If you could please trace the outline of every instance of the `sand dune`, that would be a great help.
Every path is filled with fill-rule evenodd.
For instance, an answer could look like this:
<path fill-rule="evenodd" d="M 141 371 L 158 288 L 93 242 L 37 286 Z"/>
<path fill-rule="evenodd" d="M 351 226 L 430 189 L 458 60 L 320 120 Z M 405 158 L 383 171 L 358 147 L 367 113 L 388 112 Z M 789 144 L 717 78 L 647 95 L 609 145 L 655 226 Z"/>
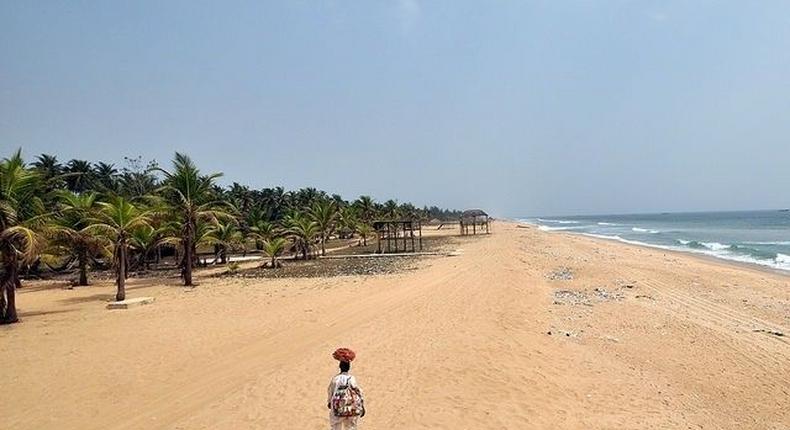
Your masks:
<path fill-rule="evenodd" d="M 0 390 L 6 394 L 0 404 L 0 428 L 31 429 L 326 429 L 325 388 L 336 367 L 329 354 L 338 346 L 349 346 L 359 353 L 353 370 L 367 394 L 369 414 L 362 420 L 363 429 L 524 429 L 561 428 L 580 429 L 695 428 L 790 429 L 790 277 L 677 254 L 497 223 L 493 235 L 457 240 L 460 256 L 423 258 L 418 270 L 383 276 L 298 279 L 202 279 L 194 291 L 149 280 L 132 280 L 129 296 L 156 295 L 156 304 L 127 311 L 105 311 L 101 302 L 113 294 L 110 284 L 69 291 L 43 282 L 31 284 L 20 292 L 21 324 L 0 328 Z"/>

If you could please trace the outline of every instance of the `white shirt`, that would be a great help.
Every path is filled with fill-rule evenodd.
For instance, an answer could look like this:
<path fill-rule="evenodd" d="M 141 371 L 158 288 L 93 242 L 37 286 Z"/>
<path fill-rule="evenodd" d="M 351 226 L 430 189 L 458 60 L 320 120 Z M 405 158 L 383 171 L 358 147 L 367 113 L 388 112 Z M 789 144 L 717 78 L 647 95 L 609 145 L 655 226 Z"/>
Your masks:
<path fill-rule="evenodd" d="M 327 403 L 330 403 L 335 390 L 338 385 L 345 385 L 347 384 L 359 390 L 360 395 L 364 398 L 362 391 L 357 382 L 354 376 L 350 375 L 346 372 L 343 372 L 333 377 L 328 387 L 328 394 Z"/>

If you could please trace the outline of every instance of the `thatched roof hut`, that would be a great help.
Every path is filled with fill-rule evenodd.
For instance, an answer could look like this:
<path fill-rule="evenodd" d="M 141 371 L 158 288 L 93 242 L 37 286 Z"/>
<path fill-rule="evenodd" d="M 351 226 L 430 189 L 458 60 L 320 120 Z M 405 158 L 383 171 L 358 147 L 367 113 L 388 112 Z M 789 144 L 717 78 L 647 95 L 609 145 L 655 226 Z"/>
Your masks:
<path fill-rule="evenodd" d="M 461 217 L 463 219 L 467 219 L 479 217 L 488 217 L 488 214 L 484 211 L 480 209 L 469 209 L 462 212 Z"/>
<path fill-rule="evenodd" d="M 470 235 L 469 228 L 471 225 L 471 234 L 477 234 L 478 226 L 480 226 L 480 232 L 482 233 L 484 229 L 486 234 L 490 233 L 489 223 L 490 219 L 487 213 L 480 209 L 470 209 L 462 212 L 459 220 L 460 222 L 460 230 L 462 235 Z"/>

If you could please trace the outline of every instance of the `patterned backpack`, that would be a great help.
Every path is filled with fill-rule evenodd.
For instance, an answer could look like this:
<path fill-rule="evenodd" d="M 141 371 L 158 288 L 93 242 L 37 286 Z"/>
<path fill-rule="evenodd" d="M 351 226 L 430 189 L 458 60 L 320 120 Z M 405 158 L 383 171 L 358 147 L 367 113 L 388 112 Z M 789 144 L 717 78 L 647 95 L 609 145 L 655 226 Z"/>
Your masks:
<path fill-rule="evenodd" d="M 331 407 L 333 414 L 337 417 L 353 417 L 361 415 L 364 407 L 362 396 L 358 388 L 350 385 L 351 376 L 347 376 L 345 382 L 336 386 L 331 401 Z"/>

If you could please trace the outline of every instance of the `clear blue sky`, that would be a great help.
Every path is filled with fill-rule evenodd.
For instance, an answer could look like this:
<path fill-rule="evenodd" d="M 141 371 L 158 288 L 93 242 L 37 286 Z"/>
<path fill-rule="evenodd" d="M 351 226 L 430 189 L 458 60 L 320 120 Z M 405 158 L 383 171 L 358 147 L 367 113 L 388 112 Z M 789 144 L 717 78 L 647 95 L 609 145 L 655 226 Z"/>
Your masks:
<path fill-rule="evenodd" d="M 245 2 L 161 1 L 0 1 L 0 148 L 4 156 L 20 146 L 30 159 L 40 153 L 121 163 L 125 154 L 168 162 L 175 150 L 188 152 L 205 171 L 224 171 L 226 179 L 260 187 L 279 185 L 289 187 L 314 186 L 351 197 L 361 194 L 460 208 L 480 206 L 500 215 L 565 214 L 790 207 L 790 1 L 318 1 Z"/>

